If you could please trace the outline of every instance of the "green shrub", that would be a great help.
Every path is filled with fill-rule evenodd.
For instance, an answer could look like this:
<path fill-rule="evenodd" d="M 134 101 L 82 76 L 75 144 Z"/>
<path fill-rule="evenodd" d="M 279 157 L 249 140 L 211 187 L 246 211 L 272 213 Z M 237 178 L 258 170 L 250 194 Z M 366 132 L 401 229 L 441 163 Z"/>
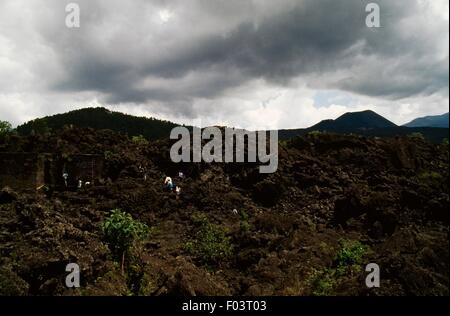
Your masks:
<path fill-rule="evenodd" d="M 288 140 L 280 140 L 279 143 L 280 146 L 285 147 L 290 147 L 290 141 Z"/>
<path fill-rule="evenodd" d="M 248 232 L 251 228 L 251 226 L 249 222 L 249 215 L 244 211 L 243 210 L 240 214 L 240 230 L 243 232 Z"/>
<path fill-rule="evenodd" d="M 249 222 L 244 220 L 243 219 L 240 223 L 240 230 L 243 232 L 247 232 L 251 230 L 251 226 Z"/>
<path fill-rule="evenodd" d="M 447 184 L 446 177 L 434 171 L 425 171 L 421 173 L 420 173 L 417 178 L 422 183 L 429 184 L 427 185 L 437 186 L 441 185 L 443 183 Z"/>
<path fill-rule="evenodd" d="M 244 210 L 240 212 L 240 216 L 241 220 L 246 221 L 248 221 L 249 217 L 249 216 Z"/>
<path fill-rule="evenodd" d="M 321 131 L 316 130 L 312 131 L 311 131 L 306 134 L 311 137 L 315 137 L 321 135 L 322 133 Z"/>
<path fill-rule="evenodd" d="M 8 267 L 0 267 L 0 296 L 24 296 L 28 294 L 29 288 L 29 284 L 20 277 L 13 271 Z"/>
<path fill-rule="evenodd" d="M 312 290 L 311 294 L 314 296 L 328 296 L 333 294 L 333 289 L 336 283 L 335 270 L 331 269 L 324 269 L 320 271 L 314 271 L 310 276 L 308 282 Z"/>
<path fill-rule="evenodd" d="M 108 161 L 112 160 L 114 156 L 113 152 L 112 152 L 108 150 L 107 149 L 104 153 L 104 157 L 106 161 Z"/>
<path fill-rule="evenodd" d="M 441 180 L 443 176 L 437 172 L 433 171 L 424 171 L 426 172 L 422 172 L 419 176 L 419 179 L 424 180 L 430 180 L 432 181 L 437 180 Z"/>
<path fill-rule="evenodd" d="M 142 240 L 148 236 L 149 230 L 148 226 L 132 218 L 130 214 L 123 212 L 119 209 L 111 210 L 111 215 L 103 222 L 102 229 L 105 239 L 109 245 L 114 255 L 118 256 L 122 255 L 122 263 L 123 265 L 124 256 L 129 250 L 135 241 Z"/>
<path fill-rule="evenodd" d="M 6 121 L 0 121 L 0 136 L 6 135 L 12 131 L 12 127 L 10 123 Z"/>
<path fill-rule="evenodd" d="M 138 145 L 147 145 L 148 143 L 147 139 L 142 135 L 137 135 L 139 136 L 133 136 L 132 139 L 133 142 Z"/>
<path fill-rule="evenodd" d="M 366 246 L 362 245 L 359 241 L 344 240 L 340 241 L 341 247 L 336 256 L 336 260 L 337 266 L 346 266 L 354 264 L 361 264 L 362 261 L 362 257 L 366 254 L 367 250 Z"/>
<path fill-rule="evenodd" d="M 186 243 L 185 246 L 185 250 L 195 256 L 206 264 L 216 264 L 221 260 L 225 260 L 231 256 L 233 248 L 230 242 L 230 238 L 226 236 L 224 230 L 219 226 L 211 224 L 205 214 L 194 214 L 192 219 L 197 228 L 194 240 Z"/>
<path fill-rule="evenodd" d="M 315 271 L 311 274 L 308 280 L 311 290 L 312 295 L 319 296 L 323 296 L 332 295 L 335 287 L 344 275 L 360 274 L 362 270 L 361 268 L 362 260 L 369 250 L 369 248 L 358 241 L 352 240 L 340 240 L 340 248 L 335 257 L 333 267 Z M 328 246 L 325 243 L 322 247 Z"/>
<path fill-rule="evenodd" d="M 424 135 L 419 132 L 414 132 L 416 133 L 412 133 L 407 136 L 413 139 L 421 140 L 425 140 Z"/>

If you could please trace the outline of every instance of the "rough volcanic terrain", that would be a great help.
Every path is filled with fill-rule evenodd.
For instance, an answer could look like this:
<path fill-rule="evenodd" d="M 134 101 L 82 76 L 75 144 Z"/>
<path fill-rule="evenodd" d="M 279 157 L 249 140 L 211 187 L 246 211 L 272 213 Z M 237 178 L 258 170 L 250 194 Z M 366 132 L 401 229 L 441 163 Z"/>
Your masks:
<path fill-rule="evenodd" d="M 5 295 L 448 295 L 449 248 L 448 241 L 448 144 L 431 144 L 419 138 L 408 137 L 381 139 L 316 133 L 279 143 L 279 171 L 268 175 L 260 174 L 255 164 L 173 164 L 169 158 L 170 141 L 134 141 L 126 136 L 105 130 L 66 128 L 53 134 L 23 137 L 12 135 L 0 139 L 0 152 L 33 152 L 52 153 L 64 156 L 79 153 L 101 154 L 105 157 L 104 182 L 86 188 L 34 190 L 0 188 L 0 294 Z M 120 209 L 150 227 L 150 234 L 125 261 L 124 272 L 105 241 L 101 226 L 113 209 Z M 68 290 L 65 285 L 67 263 L 77 263 L 81 270 L 81 288 Z M 381 270 L 381 287 L 368 289 L 365 284 L 367 263 L 377 263 Z M 164 175 L 170 175 L 182 189 L 180 196 L 163 190 Z M 211 250 L 219 252 L 218 256 L 207 257 Z M 176 177 L 182 170 L 186 178 Z"/>

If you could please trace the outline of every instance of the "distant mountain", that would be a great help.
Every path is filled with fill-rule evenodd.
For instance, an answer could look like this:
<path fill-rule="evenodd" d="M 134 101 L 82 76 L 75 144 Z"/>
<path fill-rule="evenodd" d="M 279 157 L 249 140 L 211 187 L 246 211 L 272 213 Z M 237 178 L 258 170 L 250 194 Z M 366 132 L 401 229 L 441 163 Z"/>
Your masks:
<path fill-rule="evenodd" d="M 279 139 L 284 140 L 303 135 L 313 131 L 330 132 L 340 134 L 357 134 L 369 137 L 393 137 L 410 135 L 416 133 L 420 133 L 428 140 L 435 143 L 439 143 L 450 136 L 448 128 L 428 127 L 417 127 L 413 128 L 402 126 L 398 126 L 375 112 L 369 110 L 367 111 L 346 113 L 335 120 L 324 120 L 308 128 L 302 129 L 279 130 Z"/>
<path fill-rule="evenodd" d="M 408 123 L 403 125 L 403 126 L 408 127 L 434 127 L 449 128 L 449 113 L 445 113 L 445 114 L 433 116 L 427 116 L 415 119 L 412 121 Z"/>
<path fill-rule="evenodd" d="M 152 140 L 168 138 L 172 129 L 178 125 L 174 123 L 153 118 L 139 117 L 111 111 L 107 109 L 98 107 L 100 108 L 87 108 L 37 119 L 31 121 L 17 127 L 17 131 L 24 136 L 30 134 L 33 130 L 39 133 L 43 131 L 60 129 L 66 125 L 72 125 L 80 127 L 88 127 L 96 129 L 108 129 L 133 136 L 142 135 L 148 139 Z M 438 143 L 448 136 L 449 132 L 448 128 L 424 127 L 412 127 L 398 126 L 383 117 L 372 111 L 363 111 L 361 112 L 350 112 L 345 114 L 334 120 L 325 120 L 313 126 L 303 129 L 279 130 L 279 139 L 283 140 L 306 134 L 312 131 L 317 131 L 341 134 L 358 134 L 371 137 L 375 136 L 382 137 L 391 137 L 409 135 L 415 133 L 421 133 L 424 137 L 430 141 Z"/>
<path fill-rule="evenodd" d="M 380 115 L 372 111 L 368 110 L 367 111 L 357 112 L 349 112 L 344 114 L 338 118 L 334 120 L 326 120 L 322 121 L 315 125 L 309 128 L 309 130 L 328 131 L 332 131 L 336 132 L 363 129 L 386 128 L 392 128 L 398 126 Z"/>
<path fill-rule="evenodd" d="M 154 118 L 138 117 L 108 110 L 99 106 L 98 108 L 86 108 L 72 111 L 62 114 L 53 115 L 31 121 L 17 127 L 17 131 L 21 134 L 25 135 L 29 134 L 34 130 L 42 130 L 48 129 L 55 130 L 60 129 L 65 125 L 72 125 L 80 127 L 90 127 L 96 129 L 109 129 L 118 132 L 126 133 L 131 136 L 135 136 L 142 135 L 148 139 L 152 140 L 169 137 L 171 129 L 179 125 L 170 122 L 159 120 Z"/>

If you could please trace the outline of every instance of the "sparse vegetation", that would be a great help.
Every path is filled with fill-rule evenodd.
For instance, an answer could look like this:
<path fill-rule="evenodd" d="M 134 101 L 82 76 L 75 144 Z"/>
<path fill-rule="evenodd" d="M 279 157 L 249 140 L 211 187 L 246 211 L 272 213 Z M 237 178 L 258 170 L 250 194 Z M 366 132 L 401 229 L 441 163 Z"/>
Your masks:
<path fill-rule="evenodd" d="M 233 248 L 230 242 L 230 238 L 225 235 L 225 231 L 220 226 L 211 224 L 205 214 L 195 214 L 191 217 L 197 229 L 194 240 L 186 243 L 185 248 L 188 252 L 197 257 L 201 261 L 206 264 L 216 264 L 221 260 L 225 260 L 231 256 Z"/>
<path fill-rule="evenodd" d="M 312 290 L 311 294 L 315 296 L 328 296 L 333 294 L 333 289 L 336 283 L 336 277 L 335 279 L 336 270 L 327 268 L 319 271 L 313 271 L 310 276 L 308 282 L 311 286 Z"/>
<path fill-rule="evenodd" d="M 314 137 L 320 136 L 322 133 L 321 131 L 315 130 L 313 131 L 311 131 L 307 133 L 307 136 Z"/>
<path fill-rule="evenodd" d="M 6 135 L 12 131 L 12 127 L 10 123 L 6 121 L 0 121 L 0 136 Z"/>
<path fill-rule="evenodd" d="M 431 171 L 429 172 L 423 172 L 419 175 L 419 179 L 424 180 L 438 180 L 442 179 L 442 175 L 437 172 Z"/>
<path fill-rule="evenodd" d="M 442 183 L 446 183 L 446 181 L 445 177 L 437 172 L 433 171 L 425 171 L 421 173 L 417 177 L 420 182 L 428 185 L 437 186 L 441 185 Z"/>
<path fill-rule="evenodd" d="M 243 232 L 248 232 L 251 228 L 251 226 L 249 222 L 249 215 L 244 211 L 243 210 L 240 214 L 240 230 Z"/>
<path fill-rule="evenodd" d="M 425 139 L 422 133 L 416 132 L 417 133 L 412 133 L 407 136 L 411 138 L 413 139 L 420 140 L 424 141 Z"/>
<path fill-rule="evenodd" d="M 104 157 L 106 161 L 109 161 L 113 159 L 114 155 L 111 151 L 108 150 L 104 152 Z"/>
<path fill-rule="evenodd" d="M 136 241 L 141 240 L 147 237 L 149 233 L 149 229 L 148 226 L 138 221 L 133 219 L 131 215 L 118 209 L 116 209 L 111 211 L 111 215 L 102 223 L 102 230 L 106 240 L 110 246 L 113 253 L 116 257 L 121 256 L 122 258 L 122 272 L 124 263 L 125 257 L 130 248 Z"/>
<path fill-rule="evenodd" d="M 315 296 L 321 296 L 332 295 L 334 287 L 339 283 L 340 278 L 346 275 L 350 275 L 355 272 L 357 273 L 361 272 L 361 266 L 364 255 L 368 252 L 368 248 L 358 241 L 352 240 L 340 240 L 340 248 L 335 257 L 333 267 L 313 271 L 309 277 L 308 282 L 311 288 L 311 294 Z"/>
<path fill-rule="evenodd" d="M 135 144 L 143 146 L 148 144 L 148 142 L 146 138 L 142 135 L 137 135 L 139 136 L 134 136 L 133 135 L 132 140 Z"/>
<path fill-rule="evenodd" d="M 0 267 L 0 296 L 16 296 L 25 295 L 29 289 L 29 285 L 13 271 L 5 267 Z"/>
<path fill-rule="evenodd" d="M 363 245 L 358 241 L 348 240 L 340 240 L 341 248 L 338 252 L 336 256 L 335 261 L 337 266 L 336 270 L 338 275 L 342 275 L 348 272 L 348 268 L 352 268 L 353 264 L 357 266 L 361 265 L 363 256 L 367 253 L 367 247 Z"/>
<path fill-rule="evenodd" d="M 288 140 L 280 140 L 279 143 L 280 146 L 284 147 L 288 147 L 290 145 L 290 141 Z"/>
<path fill-rule="evenodd" d="M 355 264 L 361 264 L 362 257 L 363 257 L 367 250 L 367 248 L 358 241 L 348 240 L 341 240 L 340 243 L 342 248 L 339 251 L 336 256 L 336 261 L 338 266 L 345 266 Z"/>

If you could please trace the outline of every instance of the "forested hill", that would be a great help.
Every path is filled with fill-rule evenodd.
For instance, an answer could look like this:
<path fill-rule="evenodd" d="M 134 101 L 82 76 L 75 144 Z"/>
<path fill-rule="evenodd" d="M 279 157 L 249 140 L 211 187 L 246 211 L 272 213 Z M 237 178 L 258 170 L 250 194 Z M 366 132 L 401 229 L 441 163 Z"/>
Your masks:
<path fill-rule="evenodd" d="M 86 108 L 46 117 L 33 120 L 17 127 L 17 131 L 23 135 L 28 135 L 34 130 L 40 132 L 47 130 L 55 130 L 60 129 L 65 125 L 72 125 L 80 127 L 88 127 L 96 129 L 108 129 L 118 132 L 126 133 L 131 136 L 143 135 L 147 139 L 152 140 L 166 138 L 170 135 L 170 131 L 177 125 L 168 121 L 159 120 L 154 118 L 138 117 L 108 110 L 101 107 L 95 108 Z"/>

